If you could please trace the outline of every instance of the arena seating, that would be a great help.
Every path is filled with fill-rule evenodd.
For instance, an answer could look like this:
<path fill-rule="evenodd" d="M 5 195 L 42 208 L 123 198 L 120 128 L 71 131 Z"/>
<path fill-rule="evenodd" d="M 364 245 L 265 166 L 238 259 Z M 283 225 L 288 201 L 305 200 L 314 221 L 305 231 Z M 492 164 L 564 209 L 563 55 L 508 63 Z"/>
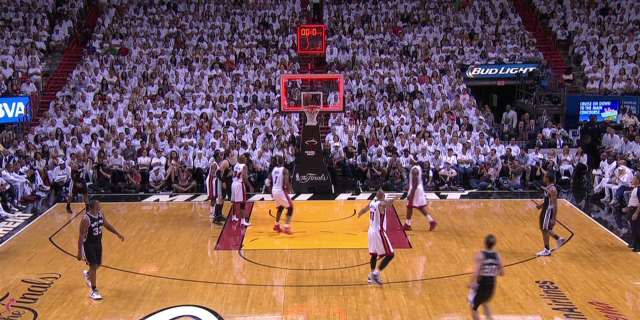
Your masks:
<path fill-rule="evenodd" d="M 594 2 L 570 1 L 534 0 L 535 5 L 544 18 L 548 20 L 549 27 L 556 33 L 558 39 L 570 41 L 571 51 L 577 58 L 577 64 L 583 68 L 586 79 L 586 90 L 595 93 L 636 93 L 640 87 L 640 61 L 637 53 L 640 49 L 640 39 L 636 36 L 640 31 L 638 23 L 640 16 L 640 2 L 632 0 L 627 0 L 612 2 Z"/>
<path fill-rule="evenodd" d="M 49 17 L 53 8 L 53 0 L 48 1 L 32 0 L 2 0 L 0 4 L 4 10 L 0 14 L 0 95 L 21 93 L 29 95 L 37 91 L 42 79 L 42 60 L 50 38 L 50 24 Z"/>
<path fill-rule="evenodd" d="M 75 32 L 84 9 L 85 1 L 75 0 L 62 3 L 56 3 L 52 0 L 35 1 L 31 0 L 2 0 L 0 4 L 4 10 L 0 15 L 0 67 L 0 95 L 40 95 L 44 86 L 45 66 L 45 56 L 65 47 L 71 37 Z"/>
<path fill-rule="evenodd" d="M 39 120 L 40 124 L 2 152 L 11 165 L 4 165 L 3 178 L 16 190 L 13 200 L 29 199 L 53 190 L 62 195 L 74 175 L 90 183 L 91 192 L 202 192 L 209 163 L 218 155 L 234 163 L 241 153 L 250 157 L 251 182 L 262 191 L 273 156 L 282 155 L 291 168 L 300 144 L 298 114 L 278 114 L 279 74 L 300 72 L 296 57 L 294 27 L 302 22 L 302 10 L 295 1 L 227 2 L 223 4 L 186 2 L 150 6 L 134 3 L 104 6 L 84 57 Z M 323 140 L 332 178 L 348 190 L 366 190 L 381 187 L 400 191 L 406 187 L 408 167 L 416 160 L 424 167 L 425 181 L 430 190 L 487 189 L 523 190 L 539 184 L 543 173 L 552 170 L 569 181 L 580 164 L 588 164 L 585 154 L 576 145 L 565 129 L 546 118 L 535 118 L 508 108 L 499 120 L 487 105 L 481 106 L 464 83 L 459 67 L 464 64 L 541 61 L 543 55 L 535 49 L 533 37 L 523 29 L 522 23 L 510 1 L 494 0 L 485 3 L 462 1 L 451 7 L 439 0 L 419 8 L 419 1 L 336 2 L 325 6 L 331 36 L 327 53 L 328 71 L 346 75 L 346 114 L 332 114 L 329 120 L 331 130 Z M 68 23 L 64 19 L 54 29 L 63 30 Z"/>

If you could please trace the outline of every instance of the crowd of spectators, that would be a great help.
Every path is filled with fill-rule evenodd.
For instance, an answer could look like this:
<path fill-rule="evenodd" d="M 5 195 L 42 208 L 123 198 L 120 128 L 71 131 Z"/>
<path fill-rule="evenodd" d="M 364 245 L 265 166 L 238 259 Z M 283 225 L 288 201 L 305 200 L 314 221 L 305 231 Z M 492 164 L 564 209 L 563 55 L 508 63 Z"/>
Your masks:
<path fill-rule="evenodd" d="M 82 25 L 86 3 L 85 1 L 80 0 L 78 1 L 64 1 L 54 10 L 53 15 L 56 19 L 56 23 L 53 27 L 49 44 L 51 49 L 63 48 L 68 42 L 77 30 L 78 27 Z"/>
<path fill-rule="evenodd" d="M 1 0 L 0 5 L 3 9 L 0 13 L 0 95 L 9 94 L 30 94 L 36 91 L 42 80 L 42 63 L 50 37 L 50 22 L 49 18 L 54 6 L 54 0 Z"/>
<path fill-rule="evenodd" d="M 414 1 L 335 2 L 327 5 L 327 16 L 330 33 L 327 60 L 331 71 L 342 73 L 347 80 L 346 91 L 347 109 L 355 115 L 351 118 L 335 116 L 329 121 L 333 130 L 328 139 L 330 171 L 357 178 L 361 186 L 372 188 L 382 185 L 398 190 L 405 186 L 407 169 L 412 159 L 424 164 L 429 186 L 435 188 L 454 188 L 471 187 L 472 178 L 478 176 L 482 157 L 488 157 L 496 137 L 498 148 L 494 161 L 506 154 L 499 137 L 517 138 L 518 130 L 527 137 L 540 129 L 535 121 L 530 122 L 527 114 L 519 124 L 514 110 L 501 122 L 494 121 L 494 115 L 487 105 L 481 109 L 462 80 L 461 66 L 478 63 L 511 63 L 540 61 L 543 55 L 535 49 L 533 37 L 525 31 L 513 5 L 507 1 L 495 0 L 485 2 L 462 1 L 453 6 L 445 1 L 418 2 Z M 495 182 L 501 170 L 492 173 L 491 181 Z M 467 155 L 460 156 L 464 145 Z M 484 187 L 498 186 L 493 182 Z"/>
<path fill-rule="evenodd" d="M 0 14 L 0 96 L 7 95 L 31 95 L 39 91 L 43 84 L 45 55 L 56 49 L 61 49 L 66 45 L 82 17 L 81 13 L 85 6 L 85 0 L 76 0 L 63 2 L 51 0 L 0 0 L 0 6 L 3 10 Z"/>
<path fill-rule="evenodd" d="M 577 64 L 581 65 L 584 70 L 586 81 L 586 90 L 595 93 L 637 93 L 640 88 L 640 33 L 640 2 L 633 0 L 607 1 L 550 0 L 534 0 L 533 2 L 544 18 L 548 19 L 548 24 L 559 40 L 567 40 L 570 44 L 570 53 L 577 58 Z"/>
<path fill-rule="evenodd" d="M 52 191 L 64 197 L 73 180 L 86 180 L 93 192 L 202 192 L 210 162 L 226 159 L 233 165 L 241 153 L 249 157 L 250 180 L 258 190 L 263 190 L 273 155 L 283 156 L 288 166 L 293 166 L 299 146 L 299 115 L 279 113 L 279 74 L 299 72 L 295 46 L 295 27 L 303 21 L 303 12 L 296 1 L 271 1 L 221 3 L 196 1 L 140 3 L 107 5 L 100 17 L 85 56 L 41 119 L 41 125 L 9 141 L 2 152 L 2 185 L 9 186 L 8 201 L 14 205 Z M 337 2 L 324 5 L 331 35 L 327 55 L 328 71 L 342 73 L 346 80 L 346 113 L 332 115 L 329 120 L 331 131 L 324 140 L 325 157 L 335 181 L 354 181 L 361 190 L 383 187 L 403 191 L 407 182 L 407 170 L 414 162 L 423 166 L 425 186 L 433 191 L 465 188 L 519 190 L 539 183 L 545 172 L 553 170 L 566 181 L 588 160 L 581 150 L 571 151 L 572 142 L 564 128 L 544 118 L 534 119 L 508 108 L 498 120 L 489 106 L 479 104 L 464 83 L 459 66 L 472 63 L 523 62 L 542 59 L 509 0 L 482 2 L 459 1 L 456 6 L 444 6 L 445 2 L 395 1 Z"/>
<path fill-rule="evenodd" d="M 89 181 L 93 191 L 160 191 L 193 192 L 202 187 L 211 160 L 216 156 L 224 156 L 234 163 L 239 154 L 250 153 L 252 161 L 251 166 L 254 179 L 260 183 L 266 176 L 271 157 L 278 154 L 293 162 L 292 137 L 298 134 L 298 114 L 278 115 L 277 79 L 281 73 L 295 73 L 298 68 L 295 50 L 295 33 L 291 31 L 300 23 L 299 8 L 294 1 L 235 2 L 231 3 L 188 1 L 182 2 L 132 3 L 105 7 L 89 45 L 85 59 L 80 63 L 41 119 L 42 125 L 14 141 L 6 150 L 13 156 L 14 169 L 33 168 L 45 187 L 68 189 L 73 177 Z M 15 184 L 17 198 L 33 195 L 23 184 Z"/>

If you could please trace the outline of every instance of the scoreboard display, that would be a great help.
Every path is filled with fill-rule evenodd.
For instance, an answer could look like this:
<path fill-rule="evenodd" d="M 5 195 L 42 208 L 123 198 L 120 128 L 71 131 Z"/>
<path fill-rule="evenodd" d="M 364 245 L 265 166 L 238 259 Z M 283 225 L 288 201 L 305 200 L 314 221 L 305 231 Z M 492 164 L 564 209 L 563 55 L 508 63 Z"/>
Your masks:
<path fill-rule="evenodd" d="M 297 49 L 299 55 L 325 55 L 326 49 L 327 29 L 325 25 L 299 25 L 297 31 Z"/>

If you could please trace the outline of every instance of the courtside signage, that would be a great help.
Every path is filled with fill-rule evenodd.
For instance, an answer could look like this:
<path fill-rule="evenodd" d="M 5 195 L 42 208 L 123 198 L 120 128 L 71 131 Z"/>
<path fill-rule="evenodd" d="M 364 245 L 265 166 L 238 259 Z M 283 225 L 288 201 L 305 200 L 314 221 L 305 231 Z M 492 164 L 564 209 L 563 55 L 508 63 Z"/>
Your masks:
<path fill-rule="evenodd" d="M 31 104 L 30 97 L 26 96 L 16 96 L 14 97 L 0 97 L 0 123 L 16 123 L 23 122 L 31 120 Z"/>
<path fill-rule="evenodd" d="M 482 65 L 472 65 L 467 68 L 465 75 L 467 79 L 510 79 L 522 77 L 527 77 L 529 73 L 540 69 L 538 64 L 484 64 Z"/>

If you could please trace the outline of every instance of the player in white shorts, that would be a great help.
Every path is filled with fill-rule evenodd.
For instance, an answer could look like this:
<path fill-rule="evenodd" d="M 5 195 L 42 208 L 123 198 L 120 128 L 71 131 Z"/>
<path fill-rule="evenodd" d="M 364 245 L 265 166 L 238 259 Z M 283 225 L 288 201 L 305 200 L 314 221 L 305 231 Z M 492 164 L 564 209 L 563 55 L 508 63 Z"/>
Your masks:
<path fill-rule="evenodd" d="M 233 168 L 233 175 L 231 195 L 231 199 L 233 206 L 233 210 L 232 221 L 235 222 L 239 220 L 238 216 L 242 217 L 241 225 L 246 227 L 250 225 L 245 208 L 247 200 L 247 189 L 251 190 L 251 186 L 248 180 L 248 170 L 246 166 L 246 157 L 242 154 L 238 159 L 238 163 L 235 164 Z"/>
<path fill-rule="evenodd" d="M 207 190 L 208 198 L 211 202 L 211 211 L 210 218 L 212 218 L 213 223 L 219 225 L 224 221 L 224 217 L 222 213 L 222 210 L 224 202 L 222 191 L 222 173 L 216 160 L 219 160 L 219 155 L 216 155 L 216 159 L 212 160 L 210 165 L 209 172 L 207 178 Z"/>
<path fill-rule="evenodd" d="M 422 168 L 413 160 L 409 175 L 409 186 L 407 202 L 407 206 L 406 221 L 403 227 L 406 231 L 413 230 L 411 226 L 412 222 L 413 209 L 416 208 L 428 219 L 429 225 L 429 231 L 435 230 L 437 223 L 426 209 L 428 205 L 423 186 L 422 177 Z"/>
<path fill-rule="evenodd" d="M 275 166 L 271 174 L 272 192 L 272 197 L 276 204 L 277 209 L 276 220 L 273 230 L 277 232 L 283 232 L 290 235 L 292 233 L 290 225 L 294 209 L 293 204 L 289 197 L 288 193 L 292 190 L 289 172 L 283 165 L 284 161 L 282 157 L 278 156 L 275 159 Z M 282 213 L 285 208 L 287 209 L 285 223 L 283 228 L 280 227 L 280 220 Z"/>
<path fill-rule="evenodd" d="M 392 246 L 386 233 L 386 214 L 388 206 L 392 206 L 392 201 L 385 200 L 385 194 L 382 190 L 378 190 L 375 198 L 368 206 L 361 209 L 358 213 L 359 217 L 370 211 L 370 222 L 368 232 L 368 242 L 369 252 L 371 256 L 370 261 L 371 272 L 368 278 L 368 282 L 382 285 L 380 274 L 394 257 L 394 251 Z M 377 264 L 378 257 L 383 257 L 381 263 Z"/>

